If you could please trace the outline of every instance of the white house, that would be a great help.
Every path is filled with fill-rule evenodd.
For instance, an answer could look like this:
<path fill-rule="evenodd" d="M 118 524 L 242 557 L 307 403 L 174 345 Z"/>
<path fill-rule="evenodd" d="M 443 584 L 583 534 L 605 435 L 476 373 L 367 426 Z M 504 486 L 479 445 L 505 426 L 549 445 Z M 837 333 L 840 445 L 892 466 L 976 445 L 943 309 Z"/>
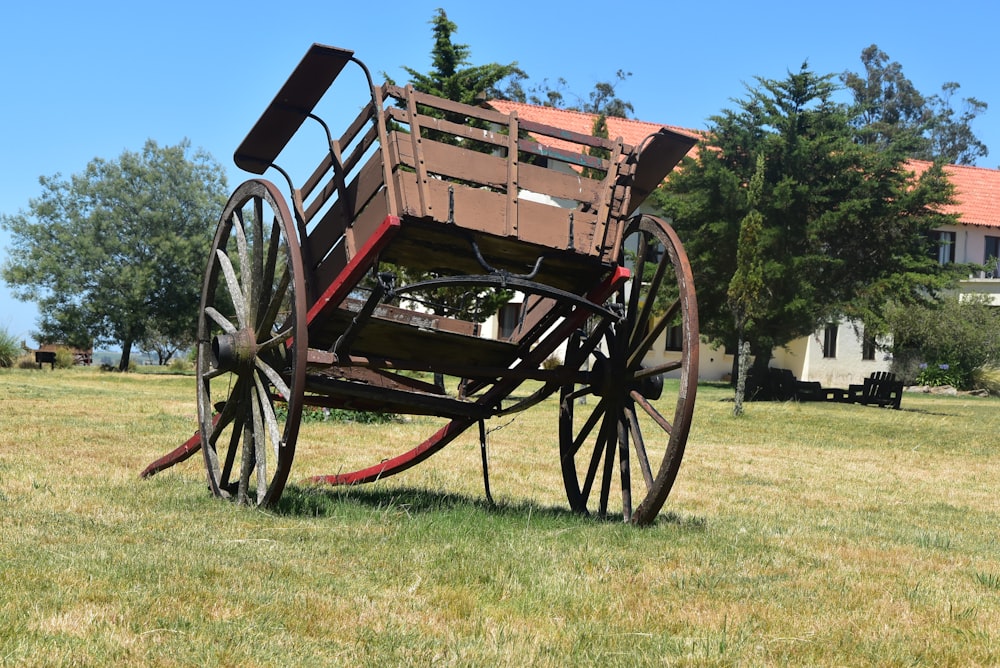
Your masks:
<path fill-rule="evenodd" d="M 956 203 L 945 211 L 958 214 L 960 223 L 943 227 L 936 231 L 943 243 L 938 258 L 941 263 L 966 263 L 989 264 L 992 269 L 974 274 L 960 284 L 962 294 L 975 293 L 989 294 L 995 306 L 1000 303 L 1000 170 L 951 165 L 944 167 L 955 189 Z M 825 387 L 846 387 L 850 384 L 859 383 L 873 372 L 889 370 L 891 362 L 865 334 L 859 324 L 844 322 L 830 324 L 825 328 L 775 351 L 771 366 L 790 370 L 799 380 L 818 381 Z M 591 134 L 596 115 L 506 101 L 491 101 L 489 105 L 505 114 L 515 110 L 519 117 L 576 132 Z M 646 137 L 664 127 L 694 136 L 700 134 L 692 130 L 635 120 L 609 117 L 607 123 L 609 137 L 621 137 L 626 143 L 637 145 Z M 733 355 L 723 350 L 703 345 L 700 356 L 699 378 L 707 380 L 718 380 L 728 376 L 733 369 Z M 482 328 L 483 336 L 497 336 L 508 332 L 515 325 L 517 299 Z M 668 330 L 647 357 L 648 365 L 662 362 L 678 355 Z M 930 163 L 912 160 L 911 165 L 916 174 L 926 170 Z"/>

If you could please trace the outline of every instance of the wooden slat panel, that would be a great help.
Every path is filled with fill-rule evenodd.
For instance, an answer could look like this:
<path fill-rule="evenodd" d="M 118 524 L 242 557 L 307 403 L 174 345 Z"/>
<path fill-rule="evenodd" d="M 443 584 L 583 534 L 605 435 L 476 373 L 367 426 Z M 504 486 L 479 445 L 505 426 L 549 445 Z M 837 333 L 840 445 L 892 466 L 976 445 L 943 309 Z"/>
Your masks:
<path fill-rule="evenodd" d="M 385 218 L 387 209 L 383 198 L 374 198 L 365 210 L 355 218 L 353 225 L 343 232 L 344 238 L 332 251 L 327 248 L 323 255 L 315 255 L 319 264 L 313 272 L 314 283 L 322 289 L 334 281 L 357 251 L 357 250 L 378 227 Z M 333 242 L 340 240 L 340 235 Z"/>
<path fill-rule="evenodd" d="M 357 176 L 347 187 L 347 202 L 339 198 L 323 216 L 310 235 L 309 244 L 313 257 L 322 258 L 350 225 L 360 212 L 366 208 L 382 187 L 382 151 L 374 155 L 359 172 Z M 382 205 L 380 217 L 384 218 L 389 212 Z M 332 192 L 336 191 L 332 182 L 326 186 Z"/>
<path fill-rule="evenodd" d="M 604 149 L 610 151 L 614 149 L 614 142 L 609 139 L 578 133 L 533 121 L 521 119 L 521 129 L 531 134 L 554 138 L 588 147 Z M 630 146 L 626 145 L 626 150 L 631 150 Z"/>
<path fill-rule="evenodd" d="M 498 189 L 506 186 L 506 162 L 504 158 L 467 150 L 462 148 L 425 140 L 423 151 L 433 173 L 452 179 L 460 179 Z M 518 172 L 518 183 L 521 189 L 550 196 L 555 198 L 585 202 L 594 210 L 598 209 L 602 182 L 586 178 L 574 172 L 568 173 L 520 161 Z M 408 135 L 405 141 L 400 140 L 399 133 L 390 133 L 390 141 L 394 150 L 399 150 L 393 156 L 394 164 L 403 164 L 409 167 L 415 166 Z"/>
<path fill-rule="evenodd" d="M 374 317 L 365 326 L 352 346 L 352 354 L 401 360 L 418 361 L 446 360 L 449 365 L 460 366 L 505 366 L 516 358 L 516 347 L 504 342 L 461 334 L 443 329 L 428 329 L 414 326 L 403 322 Z M 326 348 L 332 345 L 346 328 L 353 316 L 349 310 L 340 309 L 323 323 L 314 323 L 310 328 L 310 346 L 318 348 Z"/>
<path fill-rule="evenodd" d="M 509 119 L 509 116 L 492 109 L 471 106 L 418 92 L 413 91 L 413 99 L 418 104 L 467 117 L 479 119 L 491 124 L 505 125 Z M 384 89 L 386 95 L 401 100 L 406 98 L 406 92 L 402 87 L 387 85 Z"/>
<path fill-rule="evenodd" d="M 565 249 L 569 247 L 569 215 L 573 213 L 574 247 L 578 249 L 588 249 L 592 247 L 597 218 L 594 212 L 575 211 L 530 201 L 522 198 L 518 200 L 521 222 L 517 240 L 556 249 Z M 430 201 L 437 215 L 447 215 L 449 202 L 449 184 L 454 186 L 454 214 L 455 224 L 466 229 L 479 231 L 498 236 L 504 236 L 506 227 L 506 195 L 481 189 L 465 187 L 445 181 L 430 179 L 427 190 Z M 402 210 L 404 214 L 419 216 L 419 200 L 414 175 L 408 172 L 397 172 L 397 180 L 402 197 Z M 600 255 L 603 249 L 595 248 L 592 255 Z M 447 222 L 434 217 L 440 223 Z"/>
<path fill-rule="evenodd" d="M 508 135 L 500 132 L 452 122 L 418 113 L 418 122 L 421 129 L 426 130 L 432 130 L 456 137 L 495 146 L 499 148 L 506 148 L 509 144 Z M 395 108 L 390 108 L 385 111 L 388 118 L 402 125 L 409 125 L 410 121 L 409 115 L 406 110 Z"/>

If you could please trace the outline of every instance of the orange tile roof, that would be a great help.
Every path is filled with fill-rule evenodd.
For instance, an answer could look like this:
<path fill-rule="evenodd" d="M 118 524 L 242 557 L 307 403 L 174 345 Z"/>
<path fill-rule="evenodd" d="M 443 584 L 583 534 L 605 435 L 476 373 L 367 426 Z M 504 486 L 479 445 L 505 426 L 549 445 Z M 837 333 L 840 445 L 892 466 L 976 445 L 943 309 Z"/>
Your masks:
<path fill-rule="evenodd" d="M 492 100 L 487 103 L 493 108 L 502 113 L 508 114 L 515 110 L 520 118 L 587 135 L 592 135 L 596 114 L 587 113 L 501 100 Z M 624 142 L 633 146 L 639 146 L 645 138 L 663 128 L 688 136 L 700 139 L 702 135 L 695 130 L 625 118 L 607 117 L 608 137 L 614 139 L 620 136 Z M 568 143 L 564 146 L 556 139 L 546 139 L 546 143 L 556 148 L 571 149 L 575 150 L 578 146 Z M 697 152 L 695 147 L 688 153 L 693 157 Z"/>
<path fill-rule="evenodd" d="M 944 169 L 955 188 L 955 204 L 945 208 L 945 212 L 959 214 L 960 222 L 968 225 L 1000 228 L 1000 170 L 947 164 Z M 519 117 L 582 134 L 592 134 L 596 114 L 592 114 L 508 101 L 492 100 L 489 105 L 502 113 L 516 111 Z M 611 138 L 621 137 L 625 143 L 637 146 L 648 136 L 662 128 L 700 139 L 704 133 L 690 129 L 630 119 L 607 117 L 608 133 Z M 914 160 L 910 162 L 915 172 L 920 173 L 929 166 L 930 162 Z M 558 146 L 558 139 L 546 140 L 557 148 L 571 148 L 571 146 Z M 698 151 L 696 145 L 687 155 L 694 157 Z"/>
<path fill-rule="evenodd" d="M 953 165 L 946 165 L 944 169 L 949 180 L 955 188 L 955 204 L 945 207 L 944 212 L 958 214 L 962 224 L 976 226 L 1000 228 L 1000 170 L 969 166 Z M 932 163 L 914 160 L 910 162 L 916 174 L 922 173 Z"/>

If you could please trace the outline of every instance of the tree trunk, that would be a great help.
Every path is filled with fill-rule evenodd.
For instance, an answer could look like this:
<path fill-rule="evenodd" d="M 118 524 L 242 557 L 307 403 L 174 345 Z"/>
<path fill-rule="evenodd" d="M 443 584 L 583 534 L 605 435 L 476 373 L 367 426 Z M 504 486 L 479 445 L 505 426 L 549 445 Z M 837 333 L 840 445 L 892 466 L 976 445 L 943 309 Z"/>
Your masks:
<path fill-rule="evenodd" d="M 746 389 L 746 382 L 750 358 L 750 344 L 741 337 L 738 346 L 736 358 L 737 373 L 736 378 L 734 411 L 733 414 L 737 417 L 743 415 L 743 405 Z"/>
<path fill-rule="evenodd" d="M 122 353 L 118 369 L 122 372 L 128 371 L 129 367 L 132 342 L 131 340 L 125 340 L 122 345 Z"/>

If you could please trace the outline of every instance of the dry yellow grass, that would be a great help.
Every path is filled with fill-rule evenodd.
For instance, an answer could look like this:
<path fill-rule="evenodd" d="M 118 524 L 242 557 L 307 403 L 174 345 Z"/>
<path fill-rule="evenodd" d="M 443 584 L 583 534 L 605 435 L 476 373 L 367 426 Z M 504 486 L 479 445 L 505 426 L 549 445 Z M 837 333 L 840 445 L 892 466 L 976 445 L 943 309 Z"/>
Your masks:
<path fill-rule="evenodd" d="M 470 431 L 421 466 L 373 486 L 337 491 L 292 485 L 275 512 L 245 510 L 209 497 L 199 456 L 144 482 L 137 474 L 148 462 L 182 442 L 195 429 L 193 377 L 103 374 L 75 370 L 0 372 L 0 661 L 12 665 L 428 665 L 994 665 L 1000 662 L 1000 567 L 997 433 L 1000 417 L 996 399 L 905 396 L 902 412 L 834 404 L 751 404 L 744 419 L 733 419 L 726 389 L 702 386 L 689 446 L 677 485 L 655 526 L 644 530 L 567 514 L 558 465 L 554 400 L 495 425 L 489 440 L 495 510 L 484 504 L 477 434 Z M 385 425 L 305 424 L 291 480 L 397 454 L 435 431 L 433 419 Z"/>

